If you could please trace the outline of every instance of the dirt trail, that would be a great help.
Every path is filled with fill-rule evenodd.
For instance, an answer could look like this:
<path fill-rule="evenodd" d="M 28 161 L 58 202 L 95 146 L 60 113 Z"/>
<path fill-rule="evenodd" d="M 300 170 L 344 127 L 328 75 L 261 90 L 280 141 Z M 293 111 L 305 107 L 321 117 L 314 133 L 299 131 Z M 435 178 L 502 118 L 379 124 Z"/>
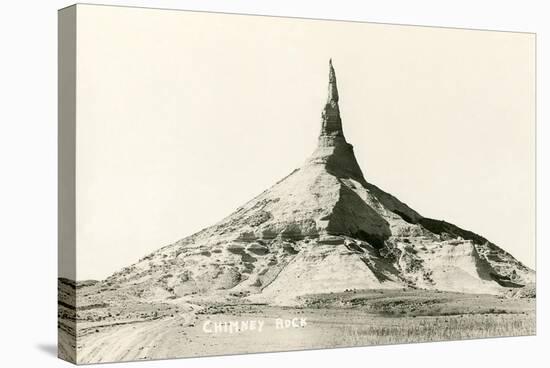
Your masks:
<path fill-rule="evenodd" d="M 295 308 L 259 305 L 239 306 L 219 306 L 197 315 L 189 313 L 147 321 L 101 328 L 98 332 L 90 333 L 79 338 L 78 363 L 91 363 L 215 355 L 283 351 L 411 342 L 433 341 L 501 336 L 515 336 L 535 334 L 534 300 L 504 300 L 498 309 L 483 307 L 493 305 L 494 301 L 472 296 L 467 297 L 457 294 L 446 294 L 446 301 L 440 310 L 440 315 L 404 315 L 403 311 L 419 310 L 422 306 L 421 299 L 412 299 L 415 295 L 408 296 L 409 301 L 398 300 L 388 291 L 384 291 L 376 302 L 369 293 L 369 299 L 382 311 L 389 306 L 394 309 L 395 315 L 374 313 L 363 304 L 352 307 L 330 307 L 340 295 L 323 296 L 321 307 Z M 203 328 L 205 322 L 246 322 L 262 320 L 262 329 L 248 330 L 235 333 L 207 333 Z M 296 321 L 296 327 L 278 328 L 277 319 Z M 356 293 L 351 300 L 361 302 Z M 305 326 L 298 325 L 301 320 L 305 321 Z M 448 297 L 455 297 L 453 302 Z"/>

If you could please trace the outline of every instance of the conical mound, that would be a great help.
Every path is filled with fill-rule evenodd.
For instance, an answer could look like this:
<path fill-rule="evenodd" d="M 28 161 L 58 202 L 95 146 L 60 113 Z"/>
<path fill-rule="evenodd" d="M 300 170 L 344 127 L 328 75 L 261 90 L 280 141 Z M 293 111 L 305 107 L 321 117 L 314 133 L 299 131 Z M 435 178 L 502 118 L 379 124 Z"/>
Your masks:
<path fill-rule="evenodd" d="M 322 113 L 322 123 L 317 148 L 302 166 L 213 226 L 164 248 L 111 276 L 107 281 L 129 289 L 139 290 L 141 297 L 170 298 L 194 295 L 211 296 L 244 296 L 269 302 L 287 302 L 300 295 L 357 289 L 400 288 L 406 287 L 480 293 L 500 293 L 504 287 L 519 287 L 534 281 L 534 273 L 507 253 L 482 237 L 445 222 L 425 218 L 393 196 L 367 182 L 355 157 L 352 145 L 347 142 L 343 132 L 336 76 L 331 60 L 329 67 L 328 97 Z"/>

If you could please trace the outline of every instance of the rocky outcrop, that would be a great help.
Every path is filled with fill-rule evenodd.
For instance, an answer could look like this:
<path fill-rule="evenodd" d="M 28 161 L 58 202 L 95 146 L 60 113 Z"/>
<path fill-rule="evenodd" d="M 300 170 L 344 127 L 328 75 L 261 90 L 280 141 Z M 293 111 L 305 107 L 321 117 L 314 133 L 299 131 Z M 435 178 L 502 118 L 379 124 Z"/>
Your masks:
<path fill-rule="evenodd" d="M 216 224 L 145 257 L 137 263 L 114 274 L 104 282 L 137 293 L 142 297 L 173 298 L 194 296 L 235 295 L 270 302 L 286 302 L 299 295 L 349 289 L 390 288 L 421 288 L 480 293 L 499 293 L 507 288 L 519 288 L 534 281 L 534 272 L 483 237 L 443 221 L 425 218 L 395 197 L 366 181 L 354 154 L 353 146 L 347 142 L 342 129 L 336 75 L 331 61 L 329 65 L 328 97 L 322 113 L 321 128 L 317 148 L 302 166 Z"/>
<path fill-rule="evenodd" d="M 343 137 L 343 133 L 339 107 L 338 103 L 339 99 L 335 72 L 332 63 L 332 59 L 329 62 L 329 74 L 328 97 L 322 115 L 322 120 L 320 137 L 319 139 L 322 146 L 324 139 L 331 137 Z"/>

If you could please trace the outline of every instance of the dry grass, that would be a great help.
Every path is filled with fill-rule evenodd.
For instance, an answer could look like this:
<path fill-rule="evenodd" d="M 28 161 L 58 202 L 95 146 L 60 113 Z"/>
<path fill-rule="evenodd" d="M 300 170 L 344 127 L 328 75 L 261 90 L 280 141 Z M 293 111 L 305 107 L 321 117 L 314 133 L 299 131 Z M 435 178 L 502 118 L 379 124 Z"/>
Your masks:
<path fill-rule="evenodd" d="M 409 289 L 404 290 L 349 290 L 344 292 L 313 295 L 303 297 L 301 305 L 289 307 L 255 304 L 204 304 L 202 310 L 194 311 L 186 306 L 161 302 L 133 304 L 126 299 L 124 305 L 116 305 L 107 299 L 107 307 L 93 300 L 88 301 L 90 307 L 78 311 L 78 358 L 80 363 L 88 363 L 226 354 L 360 346 L 512 336 L 535 335 L 536 298 L 512 298 L 500 296 Z M 244 321 L 260 319 L 266 323 L 263 332 L 247 331 L 236 334 L 207 334 L 202 329 L 202 323 L 207 320 Z M 275 318 L 289 319 L 296 318 L 307 318 L 307 326 L 300 328 L 276 329 Z"/>
<path fill-rule="evenodd" d="M 532 335 L 536 333 L 534 314 L 500 315 L 468 315 L 413 318 L 409 317 L 393 318 L 374 318 L 372 326 L 365 325 L 355 326 L 350 325 L 339 328 L 339 333 L 335 334 L 334 345 L 339 346 L 355 346 L 422 342 L 510 336 L 521 336 Z"/>

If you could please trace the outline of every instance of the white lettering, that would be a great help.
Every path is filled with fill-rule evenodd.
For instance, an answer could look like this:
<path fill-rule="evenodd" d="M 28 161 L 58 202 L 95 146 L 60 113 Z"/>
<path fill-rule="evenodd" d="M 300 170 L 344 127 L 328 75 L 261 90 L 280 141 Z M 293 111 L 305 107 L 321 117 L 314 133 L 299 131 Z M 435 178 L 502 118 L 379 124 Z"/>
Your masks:
<path fill-rule="evenodd" d="M 258 319 L 248 320 L 217 321 L 207 320 L 203 322 L 202 329 L 204 333 L 213 334 L 227 333 L 231 334 L 235 333 L 251 331 L 262 332 L 266 324 L 264 320 Z M 306 327 L 307 325 L 307 321 L 305 317 L 300 318 L 296 316 L 295 318 L 289 319 L 278 318 L 274 319 L 275 325 L 275 329 L 284 329 Z"/>
<path fill-rule="evenodd" d="M 203 328 L 202 326 L 203 332 L 208 333 L 212 333 L 213 331 L 208 327 L 210 326 L 212 322 L 208 320 L 203 323 Z"/>

